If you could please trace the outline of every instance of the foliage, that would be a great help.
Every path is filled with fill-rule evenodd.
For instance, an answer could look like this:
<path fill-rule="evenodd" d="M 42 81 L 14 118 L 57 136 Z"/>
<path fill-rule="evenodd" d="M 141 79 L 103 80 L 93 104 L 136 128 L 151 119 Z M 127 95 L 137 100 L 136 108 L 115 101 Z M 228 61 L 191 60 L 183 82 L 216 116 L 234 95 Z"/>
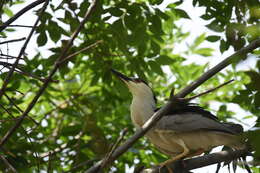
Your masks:
<path fill-rule="evenodd" d="M 206 27 L 216 32 L 215 36 L 202 33 L 182 53 L 176 50 L 177 45 L 185 42 L 189 34 L 184 32 L 175 22 L 181 19 L 190 20 L 189 13 L 180 7 L 182 1 L 171 3 L 164 10 L 157 7 L 164 1 L 160 0 L 112 1 L 104 0 L 99 2 L 92 15 L 79 35 L 69 54 L 72 54 L 100 40 L 104 41 L 94 48 L 81 52 L 64 63 L 53 78 L 59 82 L 52 82 L 48 87 L 21 126 L 2 149 L 0 154 L 6 158 L 19 172 L 35 172 L 40 170 L 57 171 L 79 171 L 88 169 L 96 160 L 104 157 L 119 136 L 121 130 L 127 127 L 129 131 L 125 138 L 133 134 L 134 129 L 129 116 L 130 95 L 121 82 L 113 78 L 109 69 L 113 68 L 132 76 L 136 74 L 150 82 L 159 98 L 159 105 L 163 104 L 169 96 L 172 86 L 178 91 L 201 75 L 208 67 L 207 65 L 189 64 L 183 63 L 189 58 L 196 54 L 199 59 L 212 56 L 213 51 L 225 51 L 230 47 L 239 50 L 254 39 L 259 38 L 259 2 L 255 0 L 249 1 L 226 0 L 222 1 L 208 0 L 193 0 L 193 6 L 205 7 L 205 13 L 200 18 L 211 21 Z M 84 14 L 90 5 L 89 1 L 72 1 L 67 0 L 58 4 L 52 1 L 41 19 L 35 35 L 38 52 L 35 56 L 25 54 L 19 68 L 24 72 L 43 78 L 49 74 L 57 58 L 82 19 Z M 210 108 L 211 100 L 222 104 L 216 112 L 220 119 L 224 121 L 251 118 L 256 118 L 255 127 L 259 127 L 260 117 L 260 63 L 259 50 L 250 56 L 256 63 L 256 68 L 245 71 L 238 71 L 236 67 L 239 62 L 234 62 L 233 67 L 217 75 L 200 87 L 199 91 L 219 85 L 223 81 L 235 78 L 236 82 L 208 95 L 201 98 L 198 102 L 204 107 Z M 1 138 L 13 126 L 17 118 L 26 107 L 38 91 L 43 81 L 18 73 L 14 73 L 6 91 L 6 95 L 1 98 L 1 107 L 0 132 Z M 131 167 L 138 161 L 147 166 L 163 161 L 166 157 L 153 148 L 146 139 L 142 139 L 118 160 L 112 169 L 116 172 L 124 172 L 127 166 Z M 260 145 L 259 147 L 260 136 L 253 131 L 248 133 L 253 146 L 257 150 L 255 158 L 259 157 Z M 3 15 L 10 17 L 14 14 L 12 10 L 16 3 L 23 5 L 24 1 L 14 1 L 4 5 Z M 245 110 L 247 114 L 237 117 L 235 110 L 229 109 L 231 102 Z M 201 42 L 217 42 L 221 48 L 215 50 L 208 47 L 201 47 Z M 15 31 L 7 29 L 0 33 L 3 36 L 10 37 Z M 1 86 L 8 72 L 5 67 L 0 76 Z M 0 170 L 7 170 L 6 165 L 0 160 Z M 1 57 L 7 52 L 1 47 Z M 168 67 L 172 71 L 170 73 L 165 71 Z M 10 50 L 10 55 L 17 50 Z M 39 14 L 39 9 L 34 12 Z M 50 52 L 49 56 L 46 52 Z"/>

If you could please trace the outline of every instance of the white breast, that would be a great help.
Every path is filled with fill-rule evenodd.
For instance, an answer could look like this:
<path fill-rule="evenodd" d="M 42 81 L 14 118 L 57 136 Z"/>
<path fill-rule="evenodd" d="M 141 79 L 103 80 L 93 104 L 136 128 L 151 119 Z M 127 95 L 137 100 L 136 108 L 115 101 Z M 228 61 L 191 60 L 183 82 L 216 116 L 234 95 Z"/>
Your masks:
<path fill-rule="evenodd" d="M 155 104 L 153 100 L 148 100 L 145 98 L 136 97 L 134 96 L 132 101 L 131 108 L 131 118 L 135 126 L 139 128 L 140 127 L 153 115 L 155 107 Z"/>

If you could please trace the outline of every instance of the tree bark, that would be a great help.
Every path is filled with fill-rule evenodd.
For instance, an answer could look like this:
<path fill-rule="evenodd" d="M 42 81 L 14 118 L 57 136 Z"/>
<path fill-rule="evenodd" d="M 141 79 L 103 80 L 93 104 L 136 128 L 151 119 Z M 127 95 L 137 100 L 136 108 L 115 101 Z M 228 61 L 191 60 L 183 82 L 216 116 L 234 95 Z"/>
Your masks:
<path fill-rule="evenodd" d="M 249 155 L 251 154 L 246 149 L 244 150 L 237 150 L 233 151 L 233 150 L 222 151 L 206 155 L 189 159 L 183 160 L 178 161 L 173 163 L 170 165 L 169 166 L 173 171 L 175 173 L 188 173 L 190 169 L 191 170 L 218 163 L 223 162 L 229 162 L 236 159 Z M 168 172 L 167 168 L 163 167 L 164 168 L 159 168 L 158 166 L 156 167 L 150 168 L 142 170 L 141 172 L 144 173 L 165 173 L 163 172 L 167 173 Z"/>

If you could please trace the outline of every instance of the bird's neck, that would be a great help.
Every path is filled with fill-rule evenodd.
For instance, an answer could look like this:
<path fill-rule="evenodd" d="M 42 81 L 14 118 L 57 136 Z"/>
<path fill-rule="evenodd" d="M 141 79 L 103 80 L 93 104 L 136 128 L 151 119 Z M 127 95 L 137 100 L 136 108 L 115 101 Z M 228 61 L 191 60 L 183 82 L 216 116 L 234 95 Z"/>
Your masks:
<path fill-rule="evenodd" d="M 153 115 L 155 108 L 156 110 L 156 104 L 153 95 L 145 95 L 139 96 L 133 95 L 133 97 L 131 107 L 131 118 L 134 124 L 137 128 L 139 128 Z"/>

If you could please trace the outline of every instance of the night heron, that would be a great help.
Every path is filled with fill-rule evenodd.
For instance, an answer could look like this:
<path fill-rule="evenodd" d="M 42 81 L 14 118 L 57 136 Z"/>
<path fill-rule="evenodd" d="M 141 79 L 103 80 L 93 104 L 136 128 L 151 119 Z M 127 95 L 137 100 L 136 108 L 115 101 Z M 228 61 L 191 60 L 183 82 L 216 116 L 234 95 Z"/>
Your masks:
<path fill-rule="evenodd" d="M 242 149 L 246 146 L 238 134 L 242 133 L 243 129 L 241 125 L 228 123 L 223 123 L 219 122 L 218 118 L 209 112 L 198 106 L 193 104 L 186 103 L 177 109 L 173 109 L 168 114 L 163 116 L 156 124 L 145 136 L 149 139 L 154 146 L 163 153 L 171 157 L 172 158 L 160 164 L 162 166 L 167 166 L 168 164 L 177 160 L 198 155 L 215 147 L 223 145 L 236 149 Z M 156 107 L 156 99 L 152 90 L 145 81 L 139 78 L 130 78 L 117 71 L 113 70 L 111 71 L 126 84 L 133 96 L 131 107 L 131 118 L 134 124 L 137 128 L 141 128 L 144 123 L 158 110 Z"/>

